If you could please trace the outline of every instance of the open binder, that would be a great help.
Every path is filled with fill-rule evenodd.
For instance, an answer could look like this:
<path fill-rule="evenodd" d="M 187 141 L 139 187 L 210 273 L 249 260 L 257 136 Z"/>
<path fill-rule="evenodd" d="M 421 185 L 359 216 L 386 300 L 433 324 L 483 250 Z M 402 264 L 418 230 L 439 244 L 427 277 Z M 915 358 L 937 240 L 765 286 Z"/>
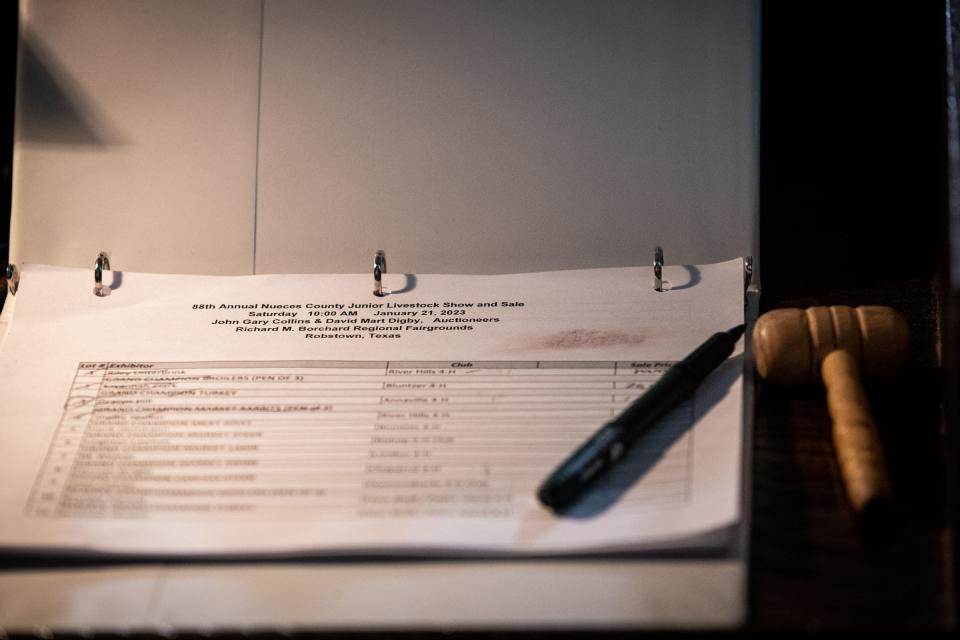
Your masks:
<path fill-rule="evenodd" d="M 753 3 L 535 3 L 417 2 L 305 3 L 266 1 L 96 5 L 35 1 L 22 3 L 11 262 L 80 266 L 104 248 L 120 270 L 204 274 L 359 272 L 369 270 L 371 248 L 382 247 L 407 272 L 497 273 L 649 263 L 652 245 L 663 243 L 669 262 L 699 263 L 755 253 L 755 35 Z M 234 628 L 602 628 L 734 625 L 745 616 L 747 497 L 735 544 L 718 556 L 402 562 L 363 561 L 195 565 L 173 564 L 7 569 L 0 574 L 0 627 L 117 629 Z M 217 611 L 206 610 L 195 596 L 209 589 L 228 595 Z M 744 391 L 746 443 L 752 415 L 749 376 Z M 748 292 L 748 316 L 756 311 L 756 284 Z"/>

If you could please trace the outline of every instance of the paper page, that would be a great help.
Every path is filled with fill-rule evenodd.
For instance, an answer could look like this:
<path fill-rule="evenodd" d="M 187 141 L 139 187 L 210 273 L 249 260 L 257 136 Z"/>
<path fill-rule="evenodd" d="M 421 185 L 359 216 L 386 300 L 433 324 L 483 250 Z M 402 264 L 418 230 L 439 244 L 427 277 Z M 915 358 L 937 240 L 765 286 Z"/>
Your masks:
<path fill-rule="evenodd" d="M 438 0 L 342 2 L 266 1 L 263 10 L 257 188 L 255 273 L 350 272 L 364 269 L 370 246 L 387 246 L 411 271 L 492 273 L 613 266 L 635 262 L 638 246 L 652 229 L 671 261 L 709 262 L 752 252 L 756 185 L 756 9 L 750 1 L 639 2 L 632 0 L 596 2 Z"/>
<path fill-rule="evenodd" d="M 677 407 L 567 513 L 558 515 L 538 504 L 534 489 L 563 458 L 711 334 L 743 323 L 742 261 L 664 269 L 672 290 L 655 293 L 650 268 L 601 269 L 497 276 L 387 275 L 388 297 L 374 297 L 369 275 L 301 275 L 222 277 L 115 273 L 110 297 L 93 296 L 89 270 L 27 267 L 23 274 L 15 314 L 0 357 L 0 505 L 2 546 L 132 554 L 557 553 L 680 546 L 736 522 L 739 516 L 742 348 L 712 374 L 692 398 Z"/>
<path fill-rule="evenodd" d="M 118 266 L 137 271 L 224 274 L 362 271 L 371 246 L 388 246 L 407 271 L 440 272 L 467 268 L 474 274 L 630 264 L 652 230 L 672 261 L 706 262 L 756 251 L 758 9 L 751 0 L 660 2 L 625 0 L 593 2 L 446 0 L 204 0 L 97 0 L 21 0 L 10 260 L 86 267 L 104 249 Z"/>
<path fill-rule="evenodd" d="M 28 261 L 86 267 L 100 251 L 108 251 L 115 264 L 142 271 L 220 274 L 251 274 L 255 249 L 261 17 L 261 0 L 167 0 L 75 2 L 68 0 L 23 0 L 20 4 L 20 36 L 11 212 L 10 261 L 20 265 Z"/>

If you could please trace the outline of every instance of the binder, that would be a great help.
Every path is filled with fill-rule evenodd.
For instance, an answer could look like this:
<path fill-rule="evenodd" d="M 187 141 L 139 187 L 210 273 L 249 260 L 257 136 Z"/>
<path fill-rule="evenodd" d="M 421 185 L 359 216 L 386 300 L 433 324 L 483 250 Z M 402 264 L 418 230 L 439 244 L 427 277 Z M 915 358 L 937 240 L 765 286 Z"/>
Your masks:
<path fill-rule="evenodd" d="M 755 244 L 756 174 L 756 35 L 754 3 L 554 2 L 282 2 L 277 0 L 78 3 L 30 0 L 22 3 L 10 262 L 82 266 L 96 256 L 101 277 L 111 259 L 118 270 L 217 274 L 369 271 L 371 251 L 382 246 L 405 272 L 489 273 L 650 263 L 652 245 L 663 245 L 669 262 L 696 263 L 758 253 Z M 747 516 L 732 547 L 720 556 L 516 561 L 342 562 L 25 568 L 12 563 L 0 573 L 0 625 L 10 630 L 353 629 L 594 629 L 732 626 L 746 616 Z M 233 594 L 233 606 L 210 612 L 195 595 L 207 589 Z M 752 392 L 748 375 L 745 386 L 746 441 L 749 445 Z M 754 272 L 747 314 L 755 313 L 759 288 Z M 748 488 L 750 450 L 745 451 L 744 486 Z"/>

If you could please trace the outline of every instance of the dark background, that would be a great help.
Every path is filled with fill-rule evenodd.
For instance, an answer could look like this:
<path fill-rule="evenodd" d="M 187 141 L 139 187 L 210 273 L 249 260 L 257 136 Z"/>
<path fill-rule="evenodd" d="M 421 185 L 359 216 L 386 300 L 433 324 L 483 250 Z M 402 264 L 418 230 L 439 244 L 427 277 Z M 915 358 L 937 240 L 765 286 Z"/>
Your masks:
<path fill-rule="evenodd" d="M 762 3 L 761 149 L 760 240 L 764 294 L 777 297 L 785 287 L 876 284 L 898 278 L 933 274 L 938 265 L 943 216 L 945 139 L 943 114 L 944 2 L 927 0 L 900 3 L 767 1 Z"/>
<path fill-rule="evenodd" d="M 894 525 L 887 543 L 868 543 L 845 504 L 830 443 L 829 424 L 820 390 L 782 390 L 759 385 L 754 439 L 753 522 L 751 530 L 750 625 L 753 629 L 943 628 L 956 606 L 945 570 L 949 562 L 948 514 L 953 495 L 943 472 L 957 457 L 943 446 L 943 427 L 957 428 L 939 412 L 944 396 L 937 347 L 943 327 L 940 323 L 944 267 L 947 258 L 944 103 L 945 0 L 890 3 L 768 0 L 762 3 L 760 198 L 760 257 L 764 307 L 829 303 L 875 303 L 895 305 L 906 312 L 914 335 L 914 359 L 901 386 L 875 394 L 874 401 L 894 481 Z M 6 260 L 9 219 L 17 2 L 0 2 L 0 263 Z"/>
<path fill-rule="evenodd" d="M 0 1 L 0 264 L 5 265 L 7 261 L 8 249 L 10 202 L 11 196 L 12 154 L 17 45 L 18 2 L 8 0 Z M 4 294 L 0 291 L 0 302 Z"/>

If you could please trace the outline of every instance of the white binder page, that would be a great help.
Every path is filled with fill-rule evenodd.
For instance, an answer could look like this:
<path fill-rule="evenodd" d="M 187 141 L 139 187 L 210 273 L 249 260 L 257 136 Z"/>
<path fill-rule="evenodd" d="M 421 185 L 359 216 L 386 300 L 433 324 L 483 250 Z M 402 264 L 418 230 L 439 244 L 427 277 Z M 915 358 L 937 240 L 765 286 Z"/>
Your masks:
<path fill-rule="evenodd" d="M 257 167 L 255 273 L 350 272 L 362 269 L 369 246 L 387 246 L 418 272 L 470 271 L 481 273 L 616 266 L 635 260 L 637 246 L 652 228 L 673 261 L 711 262 L 752 250 L 755 225 L 757 52 L 756 8 L 750 0 L 659 2 L 620 0 L 593 2 L 448 0 L 321 2 L 314 0 L 270 0 L 263 5 Z"/>
<path fill-rule="evenodd" d="M 601 269 L 490 276 L 387 274 L 388 296 L 375 297 L 369 275 L 190 276 L 114 273 L 112 295 L 96 298 L 88 270 L 27 267 L 23 274 L 13 319 L 0 356 L 0 518 L 0 547 L 151 555 L 266 554 L 555 554 L 688 547 L 739 520 L 742 347 L 710 376 L 695 394 L 670 413 L 568 511 L 557 515 L 536 501 L 535 488 L 561 460 L 709 336 L 743 323 L 743 266 L 737 259 L 723 264 L 665 268 L 670 291 L 654 292 L 650 268 Z"/>

